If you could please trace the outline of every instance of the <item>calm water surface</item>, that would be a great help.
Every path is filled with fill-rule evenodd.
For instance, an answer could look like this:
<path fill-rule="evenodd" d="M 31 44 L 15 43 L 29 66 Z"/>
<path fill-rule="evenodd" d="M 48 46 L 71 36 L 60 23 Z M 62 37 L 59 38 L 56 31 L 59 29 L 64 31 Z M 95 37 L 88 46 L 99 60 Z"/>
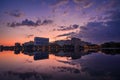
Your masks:
<path fill-rule="evenodd" d="M 13 51 L 2 51 L 4 52 L 0 52 L 0 80 L 120 80 L 120 55 L 116 53 L 115 55 L 107 54 L 100 52 L 76 52 L 78 53 L 70 52 L 65 52 L 61 51 L 57 53 L 39 52 L 31 52 L 17 53 Z"/>

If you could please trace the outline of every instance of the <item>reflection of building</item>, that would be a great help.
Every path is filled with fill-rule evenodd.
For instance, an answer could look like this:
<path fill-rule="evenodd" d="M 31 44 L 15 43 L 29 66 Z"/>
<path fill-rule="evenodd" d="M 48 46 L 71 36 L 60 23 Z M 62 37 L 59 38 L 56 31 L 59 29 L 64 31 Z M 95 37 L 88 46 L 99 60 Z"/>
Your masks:
<path fill-rule="evenodd" d="M 49 55 L 48 56 L 48 52 L 34 52 L 34 60 L 39 60 L 44 59 L 48 59 Z"/>
<path fill-rule="evenodd" d="M 34 45 L 38 45 L 45 46 L 49 44 L 49 38 L 36 37 L 34 39 Z"/>
<path fill-rule="evenodd" d="M 61 48 L 61 46 L 57 44 L 53 43 L 49 43 L 48 50 L 51 51 L 59 51 Z"/>
<path fill-rule="evenodd" d="M 3 51 L 3 45 L 0 45 L 0 51 Z"/>
<path fill-rule="evenodd" d="M 20 50 L 14 50 L 15 55 L 16 54 L 20 54 Z"/>
<path fill-rule="evenodd" d="M 15 51 L 20 51 L 21 49 L 21 44 L 17 42 L 18 43 L 15 43 L 14 51 L 15 49 Z M 16 53 L 18 52 L 14 52 Z"/>
<path fill-rule="evenodd" d="M 16 48 L 17 47 L 20 47 L 21 46 L 20 43 L 15 43 Z"/>
<path fill-rule="evenodd" d="M 85 44 L 84 49 L 100 49 L 100 46 L 95 44 L 91 44 L 90 45 L 86 45 Z"/>

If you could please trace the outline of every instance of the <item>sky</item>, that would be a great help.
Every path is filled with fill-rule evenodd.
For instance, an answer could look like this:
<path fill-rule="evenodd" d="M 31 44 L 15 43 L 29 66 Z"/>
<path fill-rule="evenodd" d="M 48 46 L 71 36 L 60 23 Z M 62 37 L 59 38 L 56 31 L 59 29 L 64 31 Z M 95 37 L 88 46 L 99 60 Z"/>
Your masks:
<path fill-rule="evenodd" d="M 23 43 L 29 41 L 34 40 L 34 37 L 43 37 L 51 39 L 49 40 L 51 41 L 69 39 L 67 38 L 75 37 L 79 38 L 84 41 L 95 43 L 101 43 L 111 41 L 115 41 L 119 42 L 120 40 L 120 35 L 119 37 L 120 31 L 120 0 L 0 0 L 0 44 L 3 45 L 14 45 L 15 42 L 18 42 Z"/>

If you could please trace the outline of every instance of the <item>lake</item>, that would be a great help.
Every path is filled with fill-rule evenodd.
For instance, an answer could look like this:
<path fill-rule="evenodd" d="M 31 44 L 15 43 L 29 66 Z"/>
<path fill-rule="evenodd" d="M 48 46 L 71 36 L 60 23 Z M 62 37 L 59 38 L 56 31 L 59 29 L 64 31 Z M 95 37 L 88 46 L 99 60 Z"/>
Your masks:
<path fill-rule="evenodd" d="M 70 52 L 65 52 L 61 51 L 57 52 L 25 52 L 7 51 L 2 51 L 4 52 L 0 52 L 0 80 L 120 80 L 120 54 L 116 52 L 112 51 L 114 52 L 104 51 L 105 52 L 100 51 L 96 52 L 97 51 L 88 51 Z"/>

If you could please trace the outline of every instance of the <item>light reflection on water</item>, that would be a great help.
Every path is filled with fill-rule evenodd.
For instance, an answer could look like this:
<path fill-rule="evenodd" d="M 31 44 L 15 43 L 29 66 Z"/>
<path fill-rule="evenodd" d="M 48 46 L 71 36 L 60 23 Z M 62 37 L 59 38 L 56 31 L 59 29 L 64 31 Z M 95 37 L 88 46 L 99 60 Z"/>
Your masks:
<path fill-rule="evenodd" d="M 12 51 L 2 51 L 4 52 L 0 52 L 0 79 L 3 80 L 120 80 L 119 76 L 120 76 L 120 55 L 118 54 L 115 55 L 105 54 L 101 52 L 85 52 L 83 51 L 75 53 L 73 52 L 65 52 L 61 51 L 57 53 L 39 52 L 27 52 L 16 54 Z"/>

